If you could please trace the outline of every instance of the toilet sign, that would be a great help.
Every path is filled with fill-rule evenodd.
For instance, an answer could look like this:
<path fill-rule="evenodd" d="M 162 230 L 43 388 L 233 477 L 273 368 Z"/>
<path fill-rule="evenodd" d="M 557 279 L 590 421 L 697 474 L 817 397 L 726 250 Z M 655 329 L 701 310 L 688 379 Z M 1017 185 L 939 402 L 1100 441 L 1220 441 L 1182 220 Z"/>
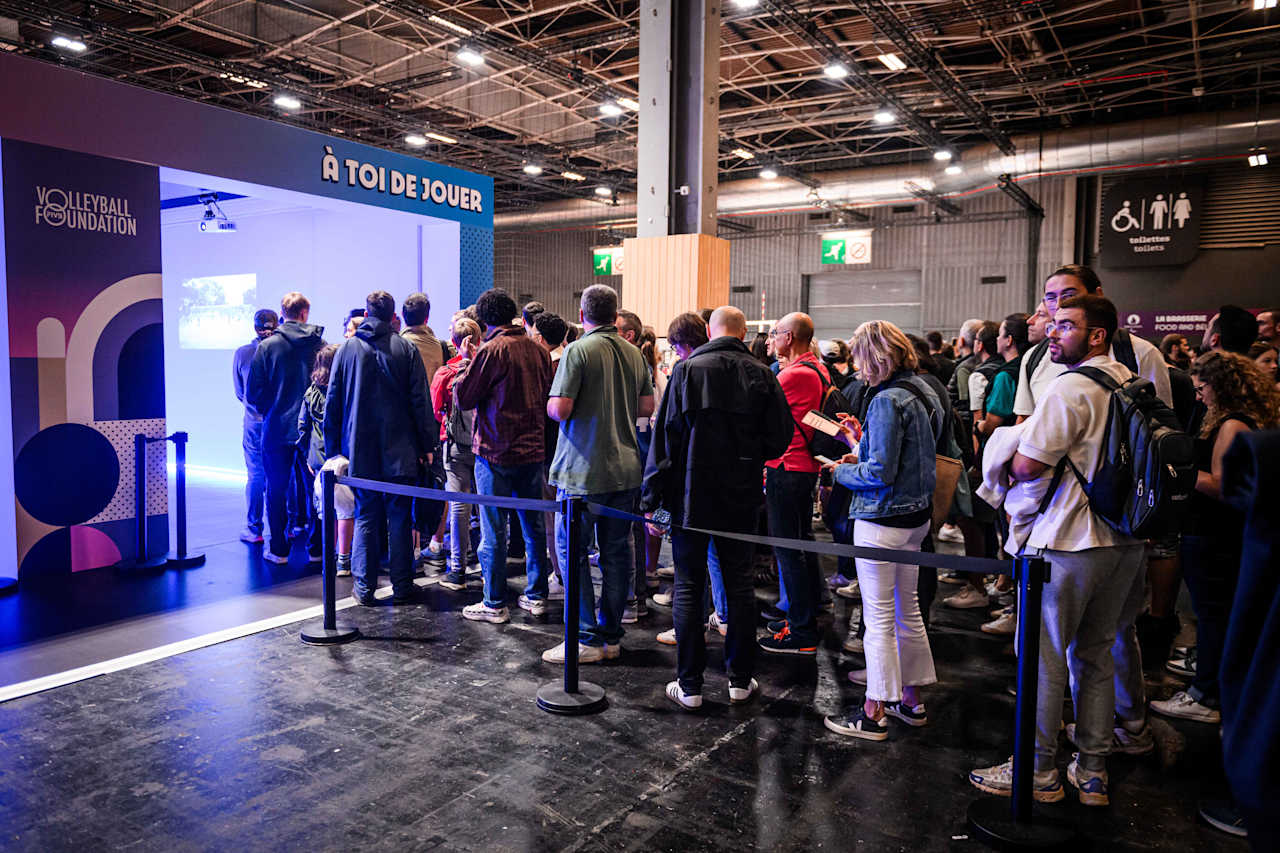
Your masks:
<path fill-rule="evenodd" d="M 1106 190 L 1102 203 L 1099 225 L 1102 264 L 1107 267 L 1132 267 L 1185 264 L 1192 260 L 1198 252 L 1204 192 L 1204 175 L 1193 175 L 1118 181 Z"/>
<path fill-rule="evenodd" d="M 831 233 L 821 235 L 821 264 L 869 264 L 871 260 L 871 248 L 872 232 L 868 230 Z"/>

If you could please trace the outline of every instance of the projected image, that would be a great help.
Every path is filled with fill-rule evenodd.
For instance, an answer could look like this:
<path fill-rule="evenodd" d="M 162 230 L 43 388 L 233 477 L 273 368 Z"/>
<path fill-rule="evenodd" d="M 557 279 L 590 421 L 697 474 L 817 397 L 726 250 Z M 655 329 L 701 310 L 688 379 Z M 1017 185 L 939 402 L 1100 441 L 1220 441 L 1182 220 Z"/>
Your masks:
<path fill-rule="evenodd" d="M 179 313 L 179 347 L 189 349 L 233 350 L 245 342 L 252 334 L 253 315 L 256 309 L 256 273 L 208 276 L 186 280 L 182 283 Z"/>

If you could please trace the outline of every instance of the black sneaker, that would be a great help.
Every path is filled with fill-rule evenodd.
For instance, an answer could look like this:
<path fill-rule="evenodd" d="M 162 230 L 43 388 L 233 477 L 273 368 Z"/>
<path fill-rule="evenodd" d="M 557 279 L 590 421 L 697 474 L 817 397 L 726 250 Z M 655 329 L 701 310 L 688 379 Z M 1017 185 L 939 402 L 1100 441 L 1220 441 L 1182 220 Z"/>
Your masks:
<path fill-rule="evenodd" d="M 1198 803 L 1198 810 L 1199 816 L 1214 828 L 1231 835 L 1239 837 L 1247 837 L 1247 830 L 1241 815 L 1232 802 L 1228 800 L 1205 800 Z"/>
<path fill-rule="evenodd" d="M 439 584 L 442 588 L 453 590 L 464 590 L 466 586 L 464 573 L 460 572 L 448 572 L 440 579 Z"/>
<path fill-rule="evenodd" d="M 876 721 L 867 717 L 863 708 L 860 707 L 853 711 L 824 717 L 824 724 L 827 729 L 846 736 L 876 741 L 882 741 L 888 738 L 888 727 L 884 720 Z"/>
<path fill-rule="evenodd" d="M 908 706 L 901 702 L 887 702 L 884 706 L 885 713 L 910 726 L 919 727 L 926 725 L 927 721 L 926 709 L 923 703 L 914 706 Z"/>
<path fill-rule="evenodd" d="M 786 619 L 770 621 L 766 626 L 766 630 L 771 634 L 776 634 L 782 631 L 788 627 L 788 623 Z"/>
<path fill-rule="evenodd" d="M 817 641 L 800 641 L 791 633 L 789 627 L 785 627 L 780 631 L 759 641 L 759 645 L 764 651 L 772 653 L 802 655 L 811 657 L 816 656 Z"/>
<path fill-rule="evenodd" d="M 785 620 L 788 614 L 773 604 L 766 604 L 761 606 L 760 611 L 760 616 L 762 620 L 767 622 Z"/>

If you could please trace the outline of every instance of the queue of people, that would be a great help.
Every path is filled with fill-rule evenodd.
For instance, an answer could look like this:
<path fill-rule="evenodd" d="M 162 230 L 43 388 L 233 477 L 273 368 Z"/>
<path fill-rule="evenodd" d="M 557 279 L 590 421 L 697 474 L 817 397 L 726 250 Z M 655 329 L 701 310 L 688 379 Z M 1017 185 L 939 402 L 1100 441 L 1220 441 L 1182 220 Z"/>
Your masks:
<path fill-rule="evenodd" d="M 313 560 L 322 555 L 311 499 L 290 497 L 325 467 L 367 479 L 515 498 L 584 497 L 571 532 L 564 514 L 415 500 L 358 487 L 338 514 L 338 569 L 352 572 L 355 601 L 370 605 L 385 555 L 395 603 L 415 602 L 414 570 L 435 562 L 443 589 L 466 591 L 469 555 L 479 560 L 482 599 L 462 608 L 463 618 L 499 625 L 509 621 L 507 559 L 512 542 L 524 557 L 525 583 L 516 605 L 536 617 L 564 594 L 564 572 L 577 573 L 578 660 L 587 664 L 620 658 L 625 631 L 654 605 L 671 605 L 674 628 L 657 639 L 677 646 L 676 674 L 664 694 L 685 711 L 704 705 L 707 629 L 723 634 L 730 704 L 755 698 L 758 654 L 814 657 L 826 643 L 830 595 L 859 601 L 842 647 L 866 660 L 848 676 L 865 687 L 862 703 L 824 719 L 831 732 L 872 742 L 888 738 L 891 719 L 912 729 L 929 724 L 924 693 L 937 679 L 927 627 L 939 582 L 960 586 L 940 606 L 994 611 L 983 632 L 1011 636 L 1019 620 L 1006 578 L 945 576 L 908 560 L 844 559 L 829 583 L 814 551 L 780 545 L 770 551 L 777 578 L 777 603 L 756 601 L 758 548 L 736 536 L 763 533 L 798 544 L 814 540 L 815 503 L 835 542 L 908 553 L 953 544 L 975 558 L 1039 553 L 1054 569 L 1045 591 L 1039 647 L 1034 796 L 1049 803 L 1066 796 L 1058 764 L 1064 693 L 1069 687 L 1075 720 L 1065 731 L 1075 751 L 1064 778 L 1087 806 L 1110 802 L 1109 755 L 1144 754 L 1156 748 L 1147 713 L 1201 723 L 1221 724 L 1225 651 L 1244 539 L 1244 515 L 1225 501 L 1228 453 L 1239 436 L 1280 426 L 1274 310 L 1258 315 L 1225 305 L 1208 325 L 1198 356 L 1179 335 L 1155 346 L 1123 329 L 1095 271 L 1071 264 L 1051 273 L 1032 312 L 966 321 L 948 345 L 937 332 L 920 339 L 881 319 L 860 324 L 848 341 L 816 341 L 812 317 L 791 312 L 747 345 L 747 318 L 733 306 L 676 316 L 666 331 L 669 365 L 660 360 L 657 336 L 603 284 L 582 291 L 578 327 L 534 302 L 520 308 L 506 292 L 493 288 L 453 318 L 443 340 L 426 325 L 431 307 L 423 293 L 405 299 L 402 330 L 391 294 L 376 290 L 348 320 L 341 346 L 326 345 L 301 293 L 255 316 L 255 340 L 235 354 L 236 392 L 245 404 L 245 456 L 251 476 L 245 542 L 261 542 L 263 490 L 271 539 L 264 559 L 288 560 L 289 536 L 302 532 Z M 1170 425 L 1196 441 L 1192 511 L 1148 536 L 1131 536 L 1100 510 L 1091 484 L 1098 471 L 1117 464 L 1107 443 L 1117 387 L 1139 395 Z M 1198 623 L 1196 645 L 1178 649 L 1177 589 L 1185 579 Z M 1149 702 L 1144 672 L 1160 667 L 1191 679 L 1185 690 Z M 973 786 L 1006 797 L 1012 790 L 1011 761 L 971 771 Z M 673 588 L 659 593 L 659 555 L 664 536 L 671 540 Z M 543 652 L 544 662 L 564 663 L 563 642 Z M 567 559 L 570 534 L 593 549 Z"/>

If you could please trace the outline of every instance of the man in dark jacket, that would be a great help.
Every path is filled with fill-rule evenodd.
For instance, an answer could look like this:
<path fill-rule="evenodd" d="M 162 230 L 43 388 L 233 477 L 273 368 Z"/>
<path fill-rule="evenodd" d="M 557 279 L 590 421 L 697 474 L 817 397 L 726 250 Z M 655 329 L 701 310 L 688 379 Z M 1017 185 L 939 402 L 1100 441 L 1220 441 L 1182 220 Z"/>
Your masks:
<path fill-rule="evenodd" d="M 710 321 L 710 341 L 675 365 L 653 427 L 653 436 L 642 487 L 641 508 L 650 516 L 659 508 L 669 511 L 674 522 L 684 526 L 730 532 L 754 533 L 755 520 L 764 501 L 762 486 L 764 461 L 778 457 L 788 448 L 794 429 L 790 408 L 778 380 L 745 347 L 746 319 L 740 310 L 727 306 L 715 310 Z M 708 546 L 713 539 L 724 579 L 728 613 L 726 652 L 731 702 L 748 702 L 757 687 L 753 676 L 756 654 L 755 613 L 750 543 L 673 528 L 672 539 L 676 570 L 674 612 L 678 657 L 678 689 L 672 698 L 688 709 L 700 705 L 705 660 L 704 613 Z"/>
<path fill-rule="evenodd" d="M 383 290 L 368 295 L 366 317 L 354 336 L 346 341 L 335 356 L 329 380 L 324 429 L 326 453 L 348 457 L 349 476 L 412 485 L 418 481 L 420 466 L 428 464 L 438 443 L 439 428 L 431 409 L 424 365 L 414 345 L 392 331 L 391 320 L 395 312 L 394 298 Z M 415 599 L 412 559 L 412 498 L 359 488 L 354 490 L 356 510 L 352 566 L 354 599 L 360 604 L 373 605 L 381 561 L 383 530 L 387 530 L 390 578 L 393 590 L 393 603 L 408 603 Z"/>
<path fill-rule="evenodd" d="M 245 395 L 251 362 L 260 343 L 275 332 L 278 325 L 277 313 L 269 309 L 261 309 L 254 314 L 255 338 L 236 350 L 233 359 L 233 380 L 236 397 L 244 407 L 242 445 L 247 476 L 246 490 L 247 512 L 246 526 L 240 535 L 241 541 L 251 544 L 263 543 L 263 510 L 265 479 L 262 455 L 262 417 L 246 402 Z"/>
<path fill-rule="evenodd" d="M 288 496 L 295 467 L 298 416 L 304 393 L 308 387 L 315 354 L 323 343 L 323 327 L 308 324 L 310 302 L 301 293 L 291 292 L 282 299 L 281 312 L 284 321 L 274 334 L 261 342 L 251 361 L 245 395 L 246 402 L 262 417 L 262 453 L 266 476 L 266 498 L 268 522 L 270 529 L 270 548 L 263 556 L 268 562 L 287 564 L 290 547 L 287 513 Z"/>

